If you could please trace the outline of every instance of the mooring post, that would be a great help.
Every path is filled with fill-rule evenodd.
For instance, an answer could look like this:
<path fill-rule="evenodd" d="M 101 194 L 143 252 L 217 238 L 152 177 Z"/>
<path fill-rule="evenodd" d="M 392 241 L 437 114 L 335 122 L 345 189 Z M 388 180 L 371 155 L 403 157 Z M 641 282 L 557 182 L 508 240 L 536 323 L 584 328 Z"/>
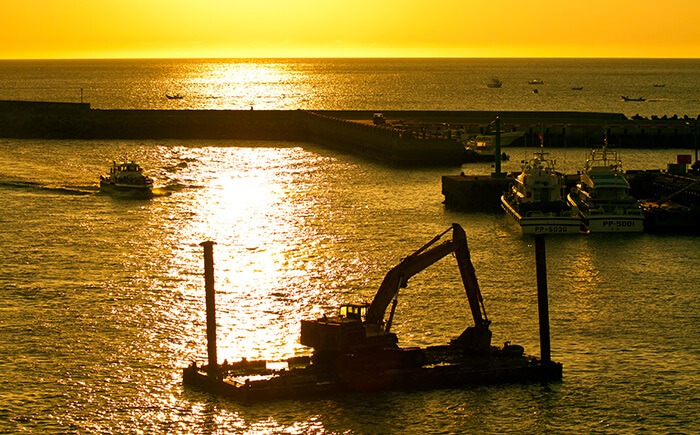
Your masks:
<path fill-rule="evenodd" d="M 536 270 L 538 293 L 538 302 L 539 324 L 540 338 L 541 358 L 542 362 L 551 362 L 550 332 L 549 327 L 548 300 L 548 293 L 546 267 L 545 234 L 534 235 L 535 242 L 536 260 Z"/>
<path fill-rule="evenodd" d="M 493 178 L 502 178 L 506 175 L 501 172 L 501 122 L 500 117 L 496 117 L 495 122 L 496 129 L 495 140 L 495 149 L 494 153 L 495 163 L 494 167 L 495 171 L 491 174 Z"/>
<path fill-rule="evenodd" d="M 216 332 L 216 313 L 215 300 L 214 277 L 213 254 L 213 245 L 216 243 L 212 241 L 206 241 L 199 244 L 204 248 L 205 289 L 206 293 L 207 352 L 208 350 L 208 376 L 214 379 L 218 379 L 218 374 Z"/>
<path fill-rule="evenodd" d="M 495 172 L 499 177 L 501 173 L 501 122 L 500 117 L 496 117 L 496 124 L 495 147 Z"/>

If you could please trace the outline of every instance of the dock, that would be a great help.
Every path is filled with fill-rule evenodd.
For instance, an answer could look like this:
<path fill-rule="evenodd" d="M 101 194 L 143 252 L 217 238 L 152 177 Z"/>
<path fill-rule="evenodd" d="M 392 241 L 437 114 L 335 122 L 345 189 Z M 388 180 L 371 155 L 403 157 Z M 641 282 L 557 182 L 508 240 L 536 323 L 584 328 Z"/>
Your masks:
<path fill-rule="evenodd" d="M 513 174 L 503 177 L 493 177 L 490 175 L 466 175 L 462 173 L 458 175 L 442 175 L 442 193 L 444 197 L 444 203 L 446 207 L 457 211 L 478 212 L 491 212 L 501 210 L 501 206 L 500 197 L 508 188 L 513 181 Z"/>

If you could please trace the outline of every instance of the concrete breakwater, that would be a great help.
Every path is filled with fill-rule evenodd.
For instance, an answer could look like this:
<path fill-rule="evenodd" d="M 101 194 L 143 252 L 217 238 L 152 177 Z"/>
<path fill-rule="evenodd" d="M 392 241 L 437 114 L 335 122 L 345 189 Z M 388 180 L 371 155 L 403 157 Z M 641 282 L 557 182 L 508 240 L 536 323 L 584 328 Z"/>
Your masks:
<path fill-rule="evenodd" d="M 305 118 L 308 139 L 325 146 L 351 152 L 371 159 L 393 164 L 408 166 L 437 165 L 444 166 L 459 166 L 462 162 L 464 147 L 462 143 L 451 138 L 434 136 L 417 137 L 413 135 L 405 134 L 404 130 L 387 125 L 375 125 L 350 119 L 345 119 L 318 112 L 309 112 Z"/>
<path fill-rule="evenodd" d="M 26 102 L 2 101 L 0 105 L 0 136 L 21 138 L 82 139 L 244 139 L 263 140 L 301 140 L 305 138 L 305 128 L 299 121 L 299 114 L 292 111 L 161 110 L 109 110 L 91 109 L 89 104 Z"/>
<path fill-rule="evenodd" d="M 0 137 L 63 139 L 223 139 L 250 140 L 312 141 L 328 147 L 360 155 L 371 159 L 402 166 L 415 165 L 428 166 L 432 165 L 459 166 L 464 148 L 459 142 L 440 138 L 421 138 L 403 137 L 401 131 L 385 126 L 375 126 L 370 123 L 354 122 L 357 113 L 350 113 L 349 120 L 328 115 L 322 112 L 292 111 L 262 111 L 252 110 L 240 111 L 218 110 L 94 110 L 87 104 L 2 101 L 0 105 Z M 371 120 L 372 112 L 364 112 Z"/>
<path fill-rule="evenodd" d="M 0 137 L 13 138 L 84 139 L 220 139 L 310 141 L 332 148 L 360 155 L 366 158 L 400 166 L 461 166 L 464 149 L 461 140 L 451 133 L 457 129 L 472 134 L 488 132 L 497 116 L 501 119 L 504 131 L 516 130 L 525 132 L 523 138 L 510 146 L 538 146 L 540 134 L 550 146 L 590 146 L 601 143 L 606 134 L 610 144 L 622 147 L 660 147 L 693 148 L 697 142 L 697 119 L 627 119 L 623 114 L 576 112 L 407 111 L 384 111 L 386 123 L 377 126 L 372 123 L 373 111 L 339 111 L 175 110 L 108 110 L 92 109 L 88 103 L 0 101 Z"/>

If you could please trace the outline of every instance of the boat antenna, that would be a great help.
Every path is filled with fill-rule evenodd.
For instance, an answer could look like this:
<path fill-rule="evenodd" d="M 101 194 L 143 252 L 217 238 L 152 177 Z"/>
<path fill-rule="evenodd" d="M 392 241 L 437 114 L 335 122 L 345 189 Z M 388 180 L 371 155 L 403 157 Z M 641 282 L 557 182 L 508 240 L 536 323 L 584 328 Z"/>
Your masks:
<path fill-rule="evenodd" d="M 540 131 L 538 136 L 540 141 L 540 151 L 539 149 L 540 158 L 544 158 L 544 139 L 543 130 L 544 132 L 543 126 L 544 125 L 540 124 Z"/>
<path fill-rule="evenodd" d="M 540 144 L 540 148 L 543 149 L 544 147 L 544 140 L 543 131 L 543 127 L 541 124 L 541 129 L 539 134 Z"/>

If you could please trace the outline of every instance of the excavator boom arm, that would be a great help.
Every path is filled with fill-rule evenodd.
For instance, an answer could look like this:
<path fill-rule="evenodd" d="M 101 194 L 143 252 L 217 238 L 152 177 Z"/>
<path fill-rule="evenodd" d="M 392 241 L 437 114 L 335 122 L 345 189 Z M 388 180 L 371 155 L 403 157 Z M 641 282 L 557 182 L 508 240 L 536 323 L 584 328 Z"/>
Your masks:
<path fill-rule="evenodd" d="M 488 326 L 490 322 L 487 317 L 480 289 L 473 264 L 471 260 L 470 253 L 466 239 L 466 235 L 461 227 L 455 224 L 459 228 L 455 230 L 453 238 L 456 244 L 455 255 L 466 294 L 474 322 L 476 327 L 483 327 Z"/>
<path fill-rule="evenodd" d="M 449 229 L 409 256 L 387 273 L 368 310 L 366 318 L 366 323 L 381 324 L 388 306 L 397 294 L 400 287 L 405 287 L 408 279 L 451 253 L 455 254 L 471 310 L 476 326 L 484 326 L 490 324 L 485 314 L 482 297 L 471 261 L 465 233 L 461 226 L 453 223 L 452 228 L 453 233 L 452 240 L 446 241 L 436 246 L 430 247 L 440 239 Z"/>

